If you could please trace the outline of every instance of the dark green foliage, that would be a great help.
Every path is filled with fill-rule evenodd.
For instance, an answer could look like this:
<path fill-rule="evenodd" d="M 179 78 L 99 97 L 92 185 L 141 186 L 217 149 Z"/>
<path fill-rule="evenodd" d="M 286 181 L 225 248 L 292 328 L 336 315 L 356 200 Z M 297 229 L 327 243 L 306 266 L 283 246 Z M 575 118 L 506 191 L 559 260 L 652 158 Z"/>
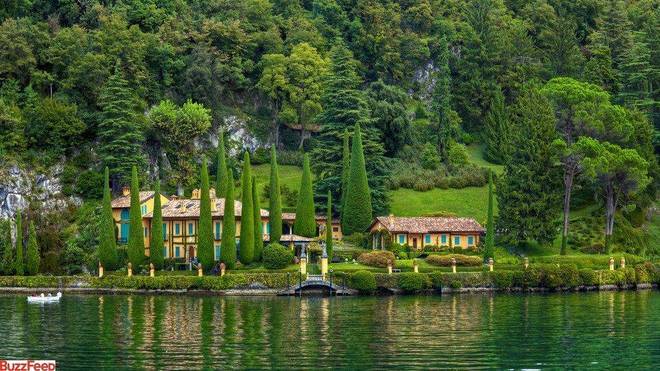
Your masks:
<path fill-rule="evenodd" d="M 249 153 L 247 151 L 244 156 L 243 167 L 243 172 L 241 181 L 242 191 L 242 199 L 241 216 L 239 257 L 241 264 L 250 264 L 254 259 L 254 251 L 255 247 L 254 234 L 254 212 L 252 194 L 252 179 Z"/>
<path fill-rule="evenodd" d="M 365 165 L 365 159 L 362 144 L 360 126 L 356 124 L 352 146 L 350 169 L 350 174 L 347 187 L 346 201 L 342 218 L 343 234 L 349 235 L 355 232 L 364 232 L 370 224 L 372 220 L 372 214 L 371 193 L 369 187 Z"/>
<path fill-rule="evenodd" d="M 397 86 L 385 84 L 381 79 L 369 85 L 367 92 L 367 98 L 374 124 L 382 133 L 384 143 L 385 155 L 390 156 L 394 156 L 403 146 L 411 141 L 411 124 L 406 108 L 408 97 L 404 90 Z"/>
<path fill-rule="evenodd" d="M 331 192 L 328 192 L 327 200 L 326 219 L 326 223 L 325 227 L 326 233 L 325 239 L 326 243 L 326 250 L 328 257 L 329 261 L 332 261 L 333 247 L 333 241 L 332 220 L 333 216 L 332 211 L 332 197 Z"/>
<path fill-rule="evenodd" d="M 460 254 L 451 254 L 447 255 L 430 255 L 425 259 L 431 265 L 451 267 L 451 259 L 454 258 L 457 266 L 480 266 L 484 263 L 481 258 L 477 256 L 472 256 Z"/>
<path fill-rule="evenodd" d="M 493 185 L 492 172 L 489 171 L 488 194 L 488 209 L 486 229 L 485 243 L 484 250 L 484 261 L 486 261 L 490 258 L 494 258 L 495 244 L 495 231 L 493 203 Z"/>
<path fill-rule="evenodd" d="M 361 270 L 355 272 L 351 274 L 350 279 L 350 287 L 358 291 L 363 294 L 370 294 L 374 292 L 377 288 L 375 276 L 373 273 L 365 270 Z"/>
<path fill-rule="evenodd" d="M 11 220 L 0 220 L 0 274 L 5 275 L 9 275 L 13 274 L 13 261 L 14 257 L 12 241 L 11 236 Z"/>
<path fill-rule="evenodd" d="M 112 270 L 117 266 L 117 260 L 116 237 L 115 233 L 116 225 L 112 214 L 111 201 L 111 197 L 109 181 L 109 170 L 106 166 L 104 172 L 103 198 L 101 223 L 99 233 L 98 258 L 105 269 Z"/>
<path fill-rule="evenodd" d="M 303 171 L 296 209 L 296 215 L 294 225 L 294 233 L 301 236 L 310 237 L 315 237 L 316 235 L 315 207 L 314 203 L 312 183 L 310 167 L 309 156 L 305 155 L 303 167 Z"/>
<path fill-rule="evenodd" d="M 389 251 L 383 251 L 378 250 L 374 251 L 362 253 L 358 258 L 357 261 L 361 264 L 374 267 L 379 267 L 383 268 L 387 266 L 389 260 L 394 267 L 395 261 L 395 257 L 393 253 Z"/>
<path fill-rule="evenodd" d="M 342 143 L 342 152 L 341 187 L 341 192 L 340 207 L 339 211 L 342 216 L 343 214 L 346 198 L 348 184 L 348 180 L 350 175 L 350 138 L 349 133 L 347 129 L 345 129 L 343 134 Z"/>
<path fill-rule="evenodd" d="M 143 263 L 145 255 L 144 254 L 145 250 L 142 220 L 139 190 L 139 184 L 136 165 L 132 169 L 130 195 L 129 227 L 128 246 L 128 260 L 132 263 L 133 269 L 137 269 L 137 267 Z"/>
<path fill-rule="evenodd" d="M 228 269 L 233 269 L 236 263 L 236 232 L 234 204 L 234 183 L 233 172 L 228 171 L 224 209 L 223 212 L 222 228 L 221 245 L 221 261 L 226 265 Z"/>
<path fill-rule="evenodd" d="M 289 249 L 277 243 L 272 243 L 265 247 L 263 254 L 263 262 L 264 266 L 268 269 L 281 269 L 285 268 L 292 263 L 293 259 L 293 252 Z"/>
<path fill-rule="evenodd" d="M 269 195 L 269 204 L 270 242 L 273 243 L 279 243 L 282 231 L 282 209 L 280 188 L 279 179 L 279 174 L 276 151 L 274 145 L 271 149 L 271 165 L 270 172 Z"/>
<path fill-rule="evenodd" d="M 410 272 L 400 273 L 398 279 L 398 287 L 406 293 L 414 293 L 431 287 L 431 280 L 427 274 Z"/>
<path fill-rule="evenodd" d="M 98 133 L 100 144 L 98 150 L 103 163 L 112 170 L 111 179 L 125 184 L 132 167 L 141 167 L 144 162 L 141 146 L 143 137 L 136 112 L 136 101 L 132 91 L 124 77 L 119 63 L 117 63 L 113 74 L 102 87 L 98 103 L 102 110 Z"/>
<path fill-rule="evenodd" d="M 226 189 L 228 175 L 227 174 L 227 167 L 225 145 L 224 133 L 222 130 L 219 135 L 218 142 L 217 158 L 216 169 L 216 198 L 224 198 L 226 194 L 227 188 Z"/>
<path fill-rule="evenodd" d="M 503 94 L 499 91 L 497 91 L 491 104 L 491 108 L 486 116 L 485 131 L 485 157 L 490 161 L 496 163 L 505 163 L 508 159 L 512 150 L 512 138 L 513 134 L 511 129 L 511 125 L 505 107 Z"/>
<path fill-rule="evenodd" d="M 23 255 L 24 256 L 23 236 L 22 217 L 21 212 L 22 211 L 18 210 L 16 216 L 16 244 L 14 266 L 14 273 L 19 276 L 24 275 L 24 268 L 25 268 Z"/>
<path fill-rule="evenodd" d="M 200 178 L 201 182 L 200 207 L 200 215 L 198 229 L 198 249 L 197 253 L 200 261 L 204 269 L 210 270 L 214 263 L 213 226 L 212 222 L 209 177 L 205 158 L 202 162 Z"/>
<path fill-rule="evenodd" d="M 40 264 L 40 254 L 39 247 L 37 243 L 37 239 L 36 230 L 33 222 L 31 220 L 29 227 L 29 231 L 27 247 L 26 266 L 26 273 L 29 275 L 34 275 L 38 273 Z"/>
<path fill-rule="evenodd" d="M 153 217 L 151 220 L 150 261 L 157 270 L 163 269 L 164 259 L 164 250 L 163 227 L 160 188 L 160 181 L 157 180 L 154 187 L 154 196 Z"/>
<path fill-rule="evenodd" d="M 561 207 L 561 174 L 555 165 L 552 142 L 556 138 L 554 113 L 547 99 L 534 88 L 528 88 L 514 105 L 512 118 L 517 134 L 511 160 L 506 164 L 504 174 L 497 186 L 497 194 L 499 210 L 498 217 L 498 230 L 506 231 L 504 237 L 512 242 L 535 240 L 543 244 L 553 241 L 557 233 L 558 219 Z"/>
<path fill-rule="evenodd" d="M 254 229 L 254 261 L 261 261 L 264 246 L 263 233 L 263 229 L 261 215 L 261 210 L 259 198 L 257 190 L 256 177 L 252 175 L 252 197 L 253 201 Z"/>
<path fill-rule="evenodd" d="M 435 143 L 443 161 L 447 161 L 449 149 L 452 142 L 458 135 L 460 119 L 452 107 L 451 84 L 451 73 L 449 67 L 449 46 L 446 38 L 444 36 L 440 38 L 438 47 L 439 53 L 437 60 L 438 70 L 435 74 L 436 80 L 432 96 L 432 100 L 431 107 L 434 114 L 434 126 Z"/>

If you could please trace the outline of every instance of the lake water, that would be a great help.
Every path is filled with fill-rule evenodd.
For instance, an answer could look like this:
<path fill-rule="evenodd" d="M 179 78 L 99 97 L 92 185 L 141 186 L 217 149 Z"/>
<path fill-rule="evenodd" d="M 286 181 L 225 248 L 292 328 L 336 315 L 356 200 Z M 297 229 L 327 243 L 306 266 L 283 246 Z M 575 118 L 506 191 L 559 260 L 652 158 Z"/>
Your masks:
<path fill-rule="evenodd" d="M 230 368 L 282 368 L 301 369 L 334 368 L 352 369 L 395 368 L 526 368 L 537 369 L 560 368 L 608 368 L 647 369 L 660 367 L 660 293 L 656 291 L 547 294 L 472 294 L 440 296 L 309 298 L 256 297 L 120 296 L 65 295 L 60 304 L 27 304 L 24 295 L 0 295 L 0 359 L 55 359 L 61 369 L 96 367 L 167 369 Z"/>

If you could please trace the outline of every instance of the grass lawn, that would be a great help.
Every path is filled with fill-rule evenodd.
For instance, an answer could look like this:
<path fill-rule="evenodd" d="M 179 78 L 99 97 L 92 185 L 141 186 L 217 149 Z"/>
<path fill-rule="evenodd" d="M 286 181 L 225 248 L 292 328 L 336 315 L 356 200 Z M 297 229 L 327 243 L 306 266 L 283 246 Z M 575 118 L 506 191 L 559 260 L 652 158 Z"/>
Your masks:
<path fill-rule="evenodd" d="M 485 223 L 487 216 L 488 189 L 485 185 L 484 187 L 469 187 L 461 189 L 435 189 L 425 192 L 420 192 L 408 189 L 401 189 L 390 192 L 391 206 L 391 210 L 394 215 L 401 216 L 420 216 L 434 213 L 447 212 L 455 214 L 462 217 L 472 217 L 481 223 Z M 497 213 L 497 203 L 495 198 L 495 213 Z"/>
<path fill-rule="evenodd" d="M 300 167 L 288 165 L 279 165 L 280 187 L 287 186 L 291 191 L 299 191 L 302 175 L 302 170 Z M 252 167 L 253 174 L 256 178 L 259 195 L 263 194 L 264 186 L 270 182 L 270 164 L 263 164 L 261 165 L 257 165 Z M 267 208 L 268 199 L 261 198 L 262 208 Z M 282 205 L 292 207 L 296 205 Z M 283 204 L 286 201 L 282 200 Z"/>
<path fill-rule="evenodd" d="M 484 157 L 484 145 L 478 144 L 473 144 L 467 147 L 470 160 L 477 165 L 488 168 L 494 171 L 498 175 L 503 173 L 504 167 L 503 165 L 499 165 L 488 162 Z"/>

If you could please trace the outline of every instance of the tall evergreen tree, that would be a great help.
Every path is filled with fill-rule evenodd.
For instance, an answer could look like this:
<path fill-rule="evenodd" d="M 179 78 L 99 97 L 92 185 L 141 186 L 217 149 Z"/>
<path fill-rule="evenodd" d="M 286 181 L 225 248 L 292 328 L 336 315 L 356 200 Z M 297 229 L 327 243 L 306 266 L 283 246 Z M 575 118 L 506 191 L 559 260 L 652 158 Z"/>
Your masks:
<path fill-rule="evenodd" d="M 312 183 L 309 156 L 305 154 L 304 158 L 302 179 L 299 192 L 296 210 L 296 215 L 294 225 L 294 232 L 298 235 L 308 237 L 316 237 L 315 206 L 313 196 Z"/>
<path fill-rule="evenodd" d="M 486 150 L 485 153 L 487 159 L 492 162 L 501 164 L 506 162 L 511 152 L 511 130 L 507 113 L 505 108 L 504 97 L 498 88 L 492 102 L 490 110 L 486 116 L 485 135 Z"/>
<path fill-rule="evenodd" d="M 22 217 L 19 209 L 16 216 L 16 245 L 14 267 L 14 273 L 19 276 L 24 275 L 24 263 L 23 252 L 24 248 L 23 243 L 23 236 Z"/>
<path fill-rule="evenodd" d="M 369 185 L 373 192 L 373 206 L 377 213 L 384 214 L 389 210 L 389 203 L 385 185 L 388 168 L 384 155 L 384 148 L 382 134 L 379 129 L 374 127 L 374 120 L 370 119 L 368 101 L 366 95 L 360 88 L 362 82 L 357 70 L 357 63 L 353 58 L 352 53 L 340 42 L 331 49 L 332 73 L 328 75 L 324 92 L 322 98 L 323 112 L 317 116 L 317 120 L 321 126 L 316 145 L 311 153 L 312 161 L 316 175 L 315 192 L 323 198 L 329 189 L 335 199 L 341 199 L 342 171 L 342 143 L 344 132 L 352 129 L 356 123 L 361 126 L 364 151 L 369 177 Z"/>
<path fill-rule="evenodd" d="M 160 192 L 160 182 L 158 179 L 155 184 L 154 195 L 153 217 L 151 221 L 150 259 L 156 269 L 162 269 L 164 264 L 164 236 L 161 199 Z"/>
<path fill-rule="evenodd" d="M 122 73 L 119 63 L 116 64 L 115 70 L 101 89 L 98 103 L 101 108 L 101 119 L 98 129 L 98 136 L 100 141 L 99 154 L 104 164 L 114 171 L 111 177 L 116 190 L 118 183 L 122 183 L 128 178 L 132 166 L 142 167 L 144 161 L 141 144 L 143 140 L 142 132 L 136 113 L 136 99 Z"/>
<path fill-rule="evenodd" d="M 227 173 L 227 181 L 222 224 L 221 249 L 221 261 L 230 269 L 234 269 L 236 262 L 236 228 L 235 224 L 234 181 L 233 172 L 229 170 Z"/>
<path fill-rule="evenodd" d="M 247 151 L 244 156 L 243 171 L 241 183 L 242 189 L 241 225 L 240 228 L 240 237 L 239 258 L 242 264 L 248 264 L 254 261 L 254 252 L 255 248 L 254 233 L 254 213 L 251 181 L 252 179 L 249 153 Z"/>
<path fill-rule="evenodd" d="M 488 209 L 486 231 L 486 236 L 484 254 L 484 261 L 486 261 L 490 258 L 494 258 L 495 242 L 495 232 L 493 202 L 493 184 L 492 171 L 489 171 L 488 196 Z"/>
<path fill-rule="evenodd" d="M 454 140 L 458 133 L 460 120 L 452 107 L 451 84 L 451 72 L 449 66 L 449 61 L 450 53 L 447 39 L 443 36 L 440 40 L 438 47 L 439 53 L 437 60 L 438 71 L 435 74 L 436 79 L 432 95 L 431 109 L 434 115 L 436 141 L 436 145 L 442 160 L 447 162 L 450 144 Z"/>
<path fill-rule="evenodd" d="M 561 202 L 561 173 L 554 161 L 555 156 L 553 142 L 556 137 L 554 113 L 549 101 L 535 88 L 527 87 L 512 109 L 512 119 L 518 134 L 514 143 L 514 151 L 510 160 L 505 167 L 504 176 L 498 184 L 496 192 L 499 206 L 498 229 L 504 231 L 511 242 L 516 243 L 529 240 L 534 240 L 541 244 L 547 244 L 555 239 Z"/>
<path fill-rule="evenodd" d="M 11 220 L 4 221 L 0 220 L 0 233 L 3 235 L 0 235 L 0 242 L 1 254 L 0 259 L 2 259 L 0 262 L 0 272 L 4 275 L 12 275 L 14 272 L 14 257 L 12 241 L 11 224 Z"/>
<path fill-rule="evenodd" d="M 36 230 L 33 222 L 31 220 L 29 227 L 29 233 L 27 247 L 26 273 L 29 275 L 35 275 L 39 272 L 40 259 L 40 255 L 39 248 L 37 242 Z"/>
<path fill-rule="evenodd" d="M 128 244 L 127 248 L 128 252 L 128 259 L 131 263 L 134 269 L 143 263 L 145 250 L 144 241 L 142 219 L 139 190 L 139 182 L 137 174 L 137 168 L 135 165 L 132 167 L 130 197 L 129 223 L 129 229 Z"/>
<path fill-rule="evenodd" d="M 326 224 L 325 228 L 326 232 L 325 240 L 326 244 L 326 249 L 329 261 L 332 261 L 333 251 L 333 246 L 332 223 L 333 214 L 332 209 L 332 195 L 329 191 L 327 197 Z"/>
<path fill-rule="evenodd" d="M 227 177 L 227 170 L 226 155 L 224 139 L 224 132 L 221 130 L 218 140 L 217 162 L 216 177 L 216 198 L 224 198 L 226 193 Z"/>
<path fill-rule="evenodd" d="M 253 201 L 254 231 L 254 261 L 260 261 L 262 256 L 263 248 L 263 230 L 261 216 L 261 210 L 257 187 L 256 177 L 252 175 L 252 197 Z"/>
<path fill-rule="evenodd" d="M 105 167 L 104 172 L 104 182 L 102 208 L 101 225 L 99 233 L 99 239 L 98 256 L 101 263 L 105 269 L 111 270 L 116 267 L 118 258 L 117 254 L 115 230 L 116 228 L 115 222 L 112 214 L 111 199 L 111 195 L 109 183 L 109 171 L 108 167 Z"/>
<path fill-rule="evenodd" d="M 209 186 L 209 179 L 206 158 L 202 161 L 200 177 L 201 183 L 200 208 L 200 214 L 198 236 L 198 253 L 199 259 L 205 269 L 209 269 L 214 265 L 213 238 L 211 204 Z"/>
<path fill-rule="evenodd" d="M 347 189 L 350 172 L 350 138 L 349 134 L 348 129 L 345 129 L 343 134 L 342 149 L 342 162 L 341 185 L 340 212 L 342 215 L 344 209 L 346 198 Z"/>
<path fill-rule="evenodd" d="M 269 210 L 270 234 L 270 243 L 279 243 L 281 238 L 282 230 L 282 216 L 281 195 L 279 181 L 279 171 L 277 161 L 275 146 L 273 145 L 271 149 L 270 189 L 269 200 L 270 205 Z"/>
<path fill-rule="evenodd" d="M 360 126 L 356 123 L 353 139 L 350 166 L 350 175 L 347 186 L 347 194 L 345 208 L 342 218 L 342 224 L 344 227 L 343 233 L 347 235 L 357 232 L 364 232 L 370 224 L 372 220 L 372 216 L 371 193 L 369 187 L 365 165 L 365 159 L 363 151 Z"/>

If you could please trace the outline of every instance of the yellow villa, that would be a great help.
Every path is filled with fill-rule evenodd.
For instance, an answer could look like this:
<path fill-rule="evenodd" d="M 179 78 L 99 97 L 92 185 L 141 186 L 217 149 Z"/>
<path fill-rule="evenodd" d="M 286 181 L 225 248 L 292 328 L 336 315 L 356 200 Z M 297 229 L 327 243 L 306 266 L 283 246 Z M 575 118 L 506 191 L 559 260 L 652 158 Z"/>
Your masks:
<path fill-rule="evenodd" d="M 396 217 L 391 215 L 376 218 L 368 229 L 372 235 L 372 249 L 385 249 L 385 234 L 390 235 L 392 243 L 409 246 L 416 250 L 420 250 L 429 245 L 449 248 L 460 247 L 465 249 L 477 246 L 485 230 L 478 222 L 470 218 L 446 217 Z"/>
<path fill-rule="evenodd" d="M 130 214 L 130 189 L 126 186 L 122 191 L 122 195 L 111 202 L 113 218 L 115 220 L 117 231 L 117 239 L 120 244 L 123 244 L 127 242 L 129 234 Z M 140 208 L 142 217 L 144 218 L 146 214 L 153 212 L 154 200 L 154 191 L 139 191 Z M 143 218 L 143 233 L 146 245 L 148 242 L 148 226 Z M 169 199 L 165 196 L 161 195 L 161 204 L 163 205 L 168 203 Z"/>

